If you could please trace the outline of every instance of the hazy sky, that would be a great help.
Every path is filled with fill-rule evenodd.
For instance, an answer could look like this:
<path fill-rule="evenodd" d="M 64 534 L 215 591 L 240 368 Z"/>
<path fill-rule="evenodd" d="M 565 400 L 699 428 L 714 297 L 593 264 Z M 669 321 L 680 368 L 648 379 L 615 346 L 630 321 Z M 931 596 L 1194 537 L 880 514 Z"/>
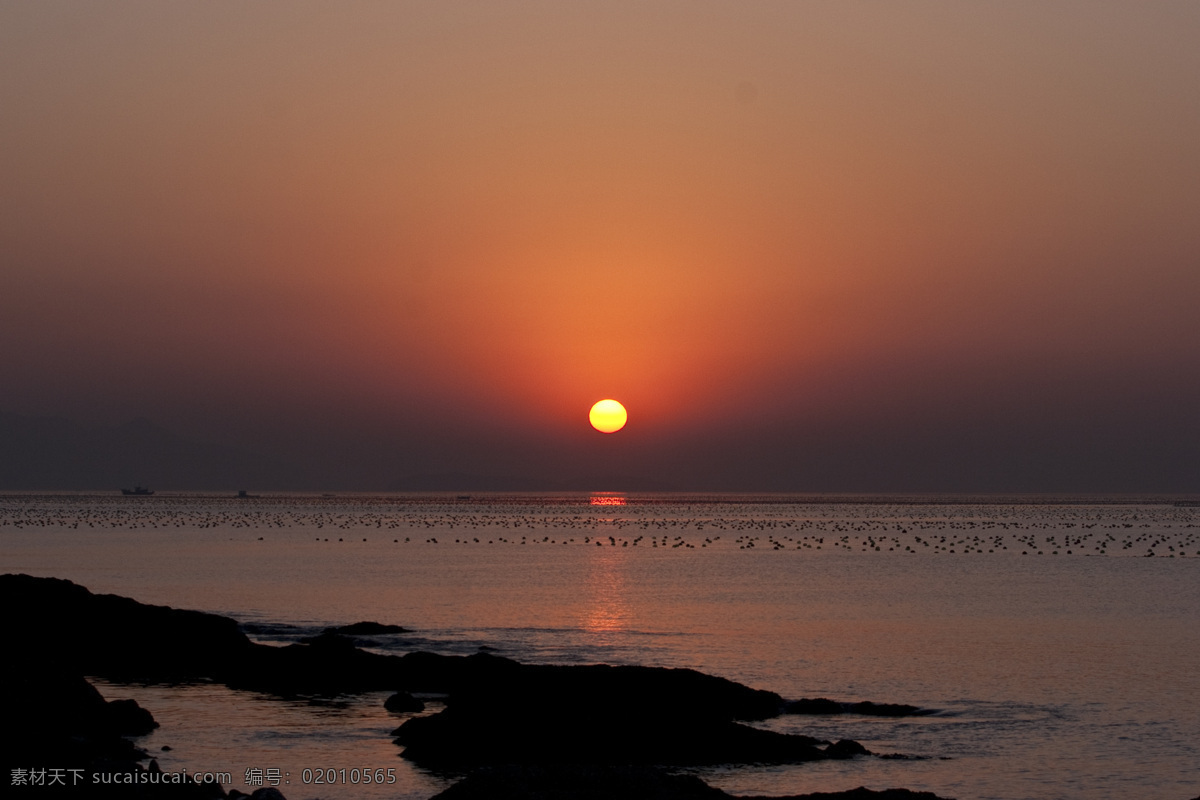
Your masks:
<path fill-rule="evenodd" d="M 311 458 L 339 458 L 364 473 L 646 474 L 684 486 L 793 489 L 1200 490 L 1200 4 L 1193 2 L 405 2 L 1 2 L 0 26 L 0 411 L 114 425 L 141 416 L 186 435 Z M 629 427 L 608 437 L 587 428 L 587 408 L 603 396 L 626 403 Z"/>

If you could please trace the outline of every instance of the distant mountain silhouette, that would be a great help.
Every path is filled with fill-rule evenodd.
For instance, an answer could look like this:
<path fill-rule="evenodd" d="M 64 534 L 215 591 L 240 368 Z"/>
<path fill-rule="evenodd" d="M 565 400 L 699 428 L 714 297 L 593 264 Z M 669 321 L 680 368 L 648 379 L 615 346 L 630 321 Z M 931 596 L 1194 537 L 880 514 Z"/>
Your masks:
<path fill-rule="evenodd" d="M 286 485 L 290 482 L 285 463 L 281 460 L 220 445 L 193 441 L 157 427 L 143 417 L 116 427 L 86 426 L 58 417 L 28 417 L 12 414 L 0 414 L 0 490 L 87 490 L 114 489 L 141 484 L 158 490 L 169 489 L 215 490 Z"/>

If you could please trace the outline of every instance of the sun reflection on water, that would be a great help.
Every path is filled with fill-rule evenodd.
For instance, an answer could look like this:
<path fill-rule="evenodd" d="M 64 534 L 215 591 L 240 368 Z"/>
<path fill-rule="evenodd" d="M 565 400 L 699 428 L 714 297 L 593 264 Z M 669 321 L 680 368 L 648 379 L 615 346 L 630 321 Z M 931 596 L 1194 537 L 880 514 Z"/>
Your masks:
<path fill-rule="evenodd" d="M 615 633 L 627 630 L 630 614 L 626 569 L 626 550 L 605 546 L 594 548 L 595 552 L 590 559 L 590 567 L 583 587 L 585 600 L 582 628 L 591 633 Z"/>

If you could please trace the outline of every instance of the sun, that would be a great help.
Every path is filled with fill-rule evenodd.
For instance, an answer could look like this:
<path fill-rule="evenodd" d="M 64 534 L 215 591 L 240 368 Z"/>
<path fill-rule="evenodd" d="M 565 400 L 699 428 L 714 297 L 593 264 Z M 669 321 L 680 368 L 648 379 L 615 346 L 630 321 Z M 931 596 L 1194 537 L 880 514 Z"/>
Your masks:
<path fill-rule="evenodd" d="M 589 413 L 589 421 L 594 428 L 603 433 L 613 433 L 622 429 L 627 421 L 627 412 L 623 405 L 614 399 L 603 399 L 593 405 Z"/>

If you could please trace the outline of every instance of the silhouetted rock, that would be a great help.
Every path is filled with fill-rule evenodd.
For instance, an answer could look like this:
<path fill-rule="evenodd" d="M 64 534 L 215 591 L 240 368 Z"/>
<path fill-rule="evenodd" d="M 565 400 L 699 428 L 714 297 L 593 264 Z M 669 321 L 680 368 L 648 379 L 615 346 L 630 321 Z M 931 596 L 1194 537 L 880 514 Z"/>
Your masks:
<path fill-rule="evenodd" d="M 609 714 L 522 704 L 499 716 L 488 710 L 451 707 L 435 715 L 410 719 L 398 728 L 396 742 L 405 746 L 404 757 L 424 766 L 453 770 L 482 765 L 517 764 L 564 764 L 615 765 L 642 764 L 695 765 L 721 763 L 794 763 L 829 758 L 809 737 L 780 734 L 728 721 L 687 719 L 646 715 Z"/>
<path fill-rule="evenodd" d="M 748 796 L 740 797 L 736 800 L 953 800 L 949 798 L 943 798 L 931 792 L 915 791 L 899 788 L 880 790 L 871 790 L 864 787 L 859 787 L 855 789 L 836 792 L 820 792 L 778 797 Z"/>
<path fill-rule="evenodd" d="M 198 800 L 225 796 L 220 785 L 199 786 L 194 784 L 165 785 L 138 782 L 157 769 L 157 764 L 141 765 L 149 756 L 123 737 L 147 733 L 157 726 L 150 713 L 132 700 L 107 701 L 83 676 L 41 665 L 33 667 L 23 661 L 4 659 L 0 689 L 0 738 L 5 744 L 0 751 L 0 769 L 10 784 L 22 779 L 18 775 L 41 769 L 48 774 L 55 771 L 71 797 L 134 800 Z M 93 773 L 118 776 L 110 783 L 94 783 Z"/>
<path fill-rule="evenodd" d="M 28 665 L 69 666 L 70 671 L 118 680 L 153 682 L 212 680 L 237 688 L 252 689 L 281 695 L 320 694 L 405 689 L 412 691 L 449 692 L 487 676 L 520 666 L 513 661 L 484 655 L 466 657 L 416 653 L 402 657 L 370 653 L 354 647 L 352 640 L 335 632 L 324 633 L 304 643 L 281 647 L 252 643 L 233 619 L 214 614 L 144 604 L 116 595 L 94 594 L 69 580 L 0 574 L 0 628 L 19 649 L 20 658 Z"/>
<path fill-rule="evenodd" d="M 478 769 L 430 800 L 946 800 L 928 792 L 914 792 L 903 789 L 873 791 L 862 787 L 842 792 L 820 793 L 769 798 L 753 797 L 737 797 L 709 786 L 695 776 L 670 774 L 659 768 L 642 766 L 552 766 L 506 765 Z"/>
<path fill-rule="evenodd" d="M 122 597 L 92 593 L 69 581 L 20 575 L 0 575 L 0 628 L 21 645 L 21 659 L 28 665 L 67 665 L 70 671 L 118 680 L 150 682 L 172 682 L 205 679 L 282 695 L 353 692 L 399 688 L 402 659 L 359 651 L 350 640 L 336 634 L 316 636 L 311 645 L 270 646 L 253 643 L 241 632 L 235 620 L 214 614 L 144 604 Z"/>
<path fill-rule="evenodd" d="M 825 698 L 802 699 L 785 702 L 781 708 L 782 713 L 791 714 L 822 715 L 845 713 L 845 707 L 842 703 Z"/>
<path fill-rule="evenodd" d="M 0 626 L 20 648 L 25 664 L 68 665 L 74 671 L 113 679 L 155 682 L 205 679 L 280 694 L 353 692 L 382 689 L 451 693 L 460 704 L 502 711 L 516 699 L 540 698 L 541 705 L 580 709 L 601 707 L 611 712 L 675 715 L 682 719 L 765 719 L 778 713 L 780 696 L 694 671 L 639 667 L 525 665 L 484 652 L 464 657 L 412 652 L 400 658 L 359 650 L 347 637 L 331 631 L 312 638 L 307 643 L 277 647 L 250 642 L 233 619 L 213 614 L 144 604 L 114 595 L 95 594 L 67 580 L 3 574 L 0 578 Z"/>
<path fill-rule="evenodd" d="M 351 638 L 337 633 L 334 629 L 330 628 L 315 636 L 307 637 L 303 637 L 299 639 L 300 643 L 333 650 L 349 651 L 355 648 L 354 642 Z"/>
<path fill-rule="evenodd" d="M 248 800 L 287 800 L 278 788 L 274 787 L 262 787 L 248 795 L 238 790 L 231 790 L 228 795 L 229 800 L 241 800 L 241 798 L 248 798 Z"/>
<path fill-rule="evenodd" d="M 232 619 L 212 614 L 143 604 L 115 595 L 94 594 L 70 581 L 21 575 L 0 575 L 0 605 L 5 633 L 21 644 L 21 656 L 27 663 L 68 664 L 80 672 L 120 680 L 167 681 L 214 676 L 235 659 L 245 658 L 253 647 Z"/>
<path fill-rule="evenodd" d="M 697 777 L 671 775 L 658 768 L 641 766 L 590 766 L 582 767 L 506 765 L 479 769 L 437 795 L 431 800 L 570 800 L 710 800 L 730 800 L 730 795 L 707 785 Z"/>
<path fill-rule="evenodd" d="M 485 653 L 478 653 L 467 657 L 443 655 L 425 652 L 412 652 L 400 657 L 401 681 L 396 685 L 411 692 L 450 693 L 485 680 L 494 680 L 502 674 L 519 670 L 521 665 L 509 659 Z"/>
<path fill-rule="evenodd" d="M 435 715 L 411 719 L 395 730 L 396 742 L 405 746 L 404 757 L 421 764 L 453 769 L 485 764 L 641 764 L 790 763 L 845 756 L 840 752 L 828 754 L 817 746 L 827 743 L 805 736 L 787 735 L 739 724 L 736 720 L 765 719 L 778 711 L 779 696 L 690 670 L 604 665 L 574 666 L 523 665 L 493 656 L 475 655 L 465 659 L 477 667 L 470 681 L 462 680 L 447 700 L 447 709 Z"/>
<path fill-rule="evenodd" d="M 409 692 L 399 691 L 388 697 L 384 704 L 386 710 L 399 713 L 416 712 L 423 711 L 425 707 L 422 701 L 414 697 Z"/>
<path fill-rule="evenodd" d="M 775 717 L 782 702 L 779 695 L 692 670 L 633 666 L 587 665 L 527 665 L 485 653 L 477 653 L 464 659 L 469 668 L 452 691 L 451 704 L 502 711 L 513 705 L 513 697 L 547 707 L 568 709 L 575 714 L 595 712 L 611 715 L 644 715 L 667 714 L 681 718 L 704 720 L 760 720 Z"/>
<path fill-rule="evenodd" d="M 400 690 L 386 702 L 390 710 L 418 710 L 412 691 L 447 694 L 445 711 L 405 721 L 394 733 L 406 759 L 431 767 L 466 771 L 489 765 L 506 765 L 508 772 L 476 773 L 478 781 L 507 780 L 510 788 L 479 791 L 490 797 L 529 797 L 716 798 L 724 796 L 699 781 L 636 770 L 637 766 L 730 763 L 790 763 L 870 754 L 860 744 L 846 739 L 835 744 L 803 736 L 782 734 L 740 723 L 774 717 L 784 705 L 779 695 L 687 669 L 597 665 L 577 666 L 526 665 L 484 652 L 466 657 L 413 653 L 397 658 L 363 651 L 335 628 L 299 644 L 277 647 L 252 643 L 231 618 L 138 603 L 124 597 L 94 594 L 68 581 L 6 574 L 0 577 L 0 628 L 18 648 L 8 664 L 3 707 L 7 738 L 34 733 L 5 753 L 7 758 L 69 753 L 59 764 L 104 760 L 135 773 L 146 756 L 116 734 L 146 732 L 154 720 L 132 702 L 107 703 L 80 675 L 91 674 L 118 680 L 167 681 L 205 679 L 282 695 L 330 695 L 381 689 Z M 831 794 L 828 798 L 913 798 L 933 795 L 871 793 Z M 220 787 L 192 787 L 186 797 L 223 796 Z M 546 783 L 555 794 L 530 794 L 529 781 Z M 897 707 L 869 704 L 853 704 L 861 714 Z M 251 796 L 259 800 L 279 800 L 268 786 Z M 609 795 L 579 793 L 606 785 Z M 123 797 L 152 797 L 128 791 Z"/>
<path fill-rule="evenodd" d="M 124 736 L 138 736 L 147 734 L 159 727 L 150 712 L 139 706 L 135 700 L 129 699 L 120 699 L 107 702 L 105 710 L 108 725 L 117 733 Z"/>
<path fill-rule="evenodd" d="M 384 656 L 357 649 L 349 642 L 335 636 L 326 638 L 320 637 L 312 644 L 296 644 L 279 647 L 254 645 L 244 658 L 233 660 L 214 676 L 233 688 L 252 689 L 284 696 L 307 694 L 330 695 L 357 692 L 394 689 L 402 685 L 400 675 L 401 660 L 394 656 Z"/>
<path fill-rule="evenodd" d="M 863 745 L 855 741 L 847 739 L 843 739 L 825 748 L 825 755 L 830 758 L 844 759 L 851 758 L 862 755 L 872 755 Z"/>
<path fill-rule="evenodd" d="M 80 766 L 100 758 L 133 764 L 147 756 L 122 737 L 152 729 L 155 725 L 152 717 L 132 700 L 122 701 L 114 709 L 91 684 L 80 675 L 40 665 L 36 667 L 5 659 L 0 696 L 1 718 L 7 744 L 3 755 L 17 764 L 31 764 L 30 758 L 53 751 L 61 756 L 65 765 Z"/>

